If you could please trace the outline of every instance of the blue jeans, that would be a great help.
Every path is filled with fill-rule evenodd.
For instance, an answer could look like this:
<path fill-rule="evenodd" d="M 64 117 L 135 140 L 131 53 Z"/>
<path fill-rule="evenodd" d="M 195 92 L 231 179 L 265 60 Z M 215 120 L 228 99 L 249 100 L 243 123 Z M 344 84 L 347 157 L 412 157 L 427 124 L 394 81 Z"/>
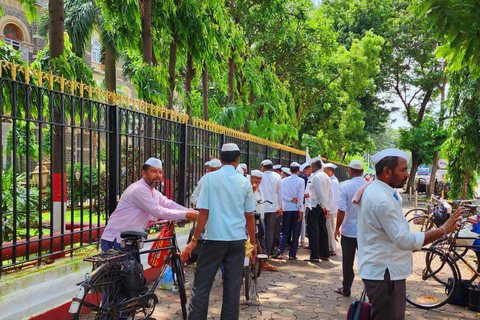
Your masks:
<path fill-rule="evenodd" d="M 289 256 L 293 258 L 296 257 L 298 246 L 298 242 L 300 234 L 301 229 L 296 226 L 301 223 L 297 222 L 299 216 L 298 211 L 283 211 L 283 217 L 281 233 L 280 245 L 278 254 L 283 255 L 286 245 L 286 244 L 289 239 L 291 234 L 293 233 L 293 237 L 289 252 Z"/>

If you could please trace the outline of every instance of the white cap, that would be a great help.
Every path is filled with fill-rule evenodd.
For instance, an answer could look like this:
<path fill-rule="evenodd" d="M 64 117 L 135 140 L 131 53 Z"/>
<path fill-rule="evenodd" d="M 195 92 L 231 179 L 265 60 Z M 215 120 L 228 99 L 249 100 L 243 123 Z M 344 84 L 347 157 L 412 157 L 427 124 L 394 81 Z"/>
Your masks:
<path fill-rule="evenodd" d="M 324 164 L 321 158 L 321 156 L 317 156 L 317 157 L 311 159 L 309 162 L 310 165 L 316 162 L 320 161 L 323 169 Z"/>
<path fill-rule="evenodd" d="M 161 160 L 151 157 L 153 158 L 149 158 L 145 163 L 146 164 L 153 167 L 162 169 L 162 164 Z"/>
<path fill-rule="evenodd" d="M 205 166 L 210 166 L 211 162 L 212 161 L 207 161 L 206 163 L 205 161 Z"/>
<path fill-rule="evenodd" d="M 222 166 L 221 161 L 218 159 L 213 159 L 209 161 L 209 166 L 213 168 L 218 168 Z"/>
<path fill-rule="evenodd" d="M 308 167 L 310 167 L 310 164 L 307 162 L 305 163 L 300 166 L 300 170 L 303 171 L 304 170 Z"/>
<path fill-rule="evenodd" d="M 296 162 L 292 162 L 290 165 L 290 167 L 300 167 L 300 164 Z"/>
<path fill-rule="evenodd" d="M 337 168 L 337 167 L 338 166 L 333 163 L 329 163 L 325 164 L 323 168 L 329 168 L 333 169 L 333 170 Z"/>
<path fill-rule="evenodd" d="M 223 144 L 222 147 L 221 151 L 240 151 L 239 146 L 238 148 L 237 144 L 233 143 L 225 143 L 227 144 Z"/>
<path fill-rule="evenodd" d="M 239 166 L 243 169 L 247 169 L 247 165 L 244 163 L 240 163 Z"/>
<path fill-rule="evenodd" d="M 407 164 L 410 160 L 410 156 L 405 152 L 396 148 L 388 148 L 377 153 L 372 156 L 371 159 L 374 163 L 375 165 L 379 162 L 384 158 L 389 156 L 400 157 L 406 160 Z"/>
<path fill-rule="evenodd" d="M 251 172 L 251 176 L 255 177 L 259 177 L 261 178 L 263 174 L 262 173 L 260 170 L 252 170 Z"/>
<path fill-rule="evenodd" d="M 276 164 L 278 165 L 274 165 L 273 168 L 275 170 L 281 169 L 281 167 L 282 169 L 281 164 Z"/>
<path fill-rule="evenodd" d="M 244 173 L 243 169 L 239 166 L 237 166 L 236 171 L 242 175 L 243 177 Z"/>
<path fill-rule="evenodd" d="M 291 173 L 290 168 L 284 167 L 281 168 L 282 172 L 286 173 L 287 175 L 291 175 Z"/>
<path fill-rule="evenodd" d="M 363 162 L 360 160 L 351 160 L 351 161 L 349 165 L 350 168 L 358 170 L 363 170 Z"/>
<path fill-rule="evenodd" d="M 262 166 L 273 165 L 273 162 L 271 160 L 265 159 L 267 160 L 263 160 L 261 163 Z"/>

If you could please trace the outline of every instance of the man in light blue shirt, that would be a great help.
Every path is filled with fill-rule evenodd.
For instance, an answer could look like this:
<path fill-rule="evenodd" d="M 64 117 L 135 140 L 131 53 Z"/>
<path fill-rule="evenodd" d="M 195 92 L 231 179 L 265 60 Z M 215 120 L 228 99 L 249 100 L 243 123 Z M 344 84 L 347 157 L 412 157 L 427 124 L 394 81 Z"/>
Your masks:
<path fill-rule="evenodd" d="M 283 196 L 282 207 L 283 216 L 279 251 L 274 257 L 279 259 L 283 258 L 283 253 L 285 249 L 287 241 L 293 232 L 292 241 L 289 252 L 289 260 L 293 260 L 297 259 L 296 255 L 298 246 L 298 242 L 300 234 L 300 228 L 297 228 L 297 223 L 300 223 L 303 217 L 303 213 L 304 209 L 303 200 L 305 192 L 305 181 L 297 175 L 300 173 L 300 166 L 297 162 L 293 162 L 290 166 L 291 175 L 283 179 L 281 183 L 281 188 Z"/>
<path fill-rule="evenodd" d="M 207 319 L 209 295 L 215 276 L 221 263 L 224 267 L 224 287 L 221 319 L 236 320 L 239 316 L 239 305 L 243 263 L 245 255 L 246 225 L 248 230 L 250 241 L 255 246 L 255 224 L 253 212 L 256 206 L 250 182 L 243 175 L 239 175 L 235 169 L 237 167 L 240 155 L 240 150 L 236 144 L 230 143 L 222 145 L 221 157 L 222 169 L 204 176 L 202 189 L 196 206 L 200 211 L 196 229 L 190 242 L 182 253 L 182 259 L 186 260 L 197 243 L 201 233 L 206 226 L 203 246 L 198 258 L 189 309 L 188 320 Z"/>

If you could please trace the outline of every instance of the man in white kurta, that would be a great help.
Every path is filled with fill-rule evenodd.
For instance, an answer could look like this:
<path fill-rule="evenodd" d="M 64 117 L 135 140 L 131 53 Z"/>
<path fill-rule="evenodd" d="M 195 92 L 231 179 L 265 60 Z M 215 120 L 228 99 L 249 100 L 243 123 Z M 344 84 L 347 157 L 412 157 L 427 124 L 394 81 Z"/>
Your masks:
<path fill-rule="evenodd" d="M 330 192 L 331 202 L 331 208 L 329 217 L 326 222 L 328 235 L 329 249 L 329 254 L 333 256 L 337 254 L 335 236 L 334 237 L 335 229 L 335 222 L 337 215 L 338 208 L 337 203 L 339 196 L 339 182 L 335 174 L 335 169 L 338 167 L 333 163 L 327 163 L 324 167 L 324 171 L 329 177 L 331 181 L 331 188 Z"/>

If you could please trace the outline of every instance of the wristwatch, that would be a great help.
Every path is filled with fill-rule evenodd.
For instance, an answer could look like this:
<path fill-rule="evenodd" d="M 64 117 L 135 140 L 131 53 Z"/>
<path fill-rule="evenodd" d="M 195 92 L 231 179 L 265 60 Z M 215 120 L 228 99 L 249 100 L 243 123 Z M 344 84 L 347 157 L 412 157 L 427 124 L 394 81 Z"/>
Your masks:
<path fill-rule="evenodd" d="M 196 241 L 196 243 L 199 239 L 197 237 L 193 236 L 192 235 L 191 241 Z"/>

